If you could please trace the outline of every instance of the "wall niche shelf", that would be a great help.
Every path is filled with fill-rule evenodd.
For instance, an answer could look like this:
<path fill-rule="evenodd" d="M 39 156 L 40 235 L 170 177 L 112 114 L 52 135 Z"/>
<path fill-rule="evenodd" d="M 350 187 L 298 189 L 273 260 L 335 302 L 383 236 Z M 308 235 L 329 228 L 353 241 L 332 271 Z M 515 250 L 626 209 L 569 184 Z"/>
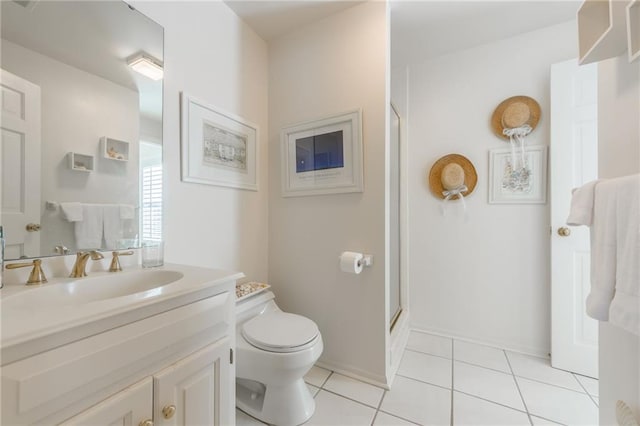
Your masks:
<path fill-rule="evenodd" d="M 73 152 L 68 152 L 67 156 L 68 158 L 68 165 L 71 170 L 85 172 L 92 172 L 94 169 L 94 157 L 91 155 L 81 154 Z"/>
<path fill-rule="evenodd" d="M 101 150 L 103 157 L 110 160 L 127 162 L 129 159 L 129 142 L 119 140 L 106 137 L 101 137 Z"/>
<path fill-rule="evenodd" d="M 599 61 L 620 55 L 626 50 L 626 28 L 625 9 L 628 2 L 619 0 L 585 0 L 577 12 L 579 55 L 579 61 L 581 65 Z"/>
<path fill-rule="evenodd" d="M 633 0 L 627 7 L 626 11 L 628 44 L 629 54 L 629 62 L 633 62 L 640 57 L 640 0 Z"/>

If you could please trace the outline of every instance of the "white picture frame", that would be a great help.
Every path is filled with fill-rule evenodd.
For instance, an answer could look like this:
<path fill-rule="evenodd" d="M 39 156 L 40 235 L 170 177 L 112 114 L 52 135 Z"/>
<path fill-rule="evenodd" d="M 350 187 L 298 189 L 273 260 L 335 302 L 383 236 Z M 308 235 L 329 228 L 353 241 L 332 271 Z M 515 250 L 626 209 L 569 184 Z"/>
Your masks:
<path fill-rule="evenodd" d="M 358 109 L 344 113 L 284 127 L 281 133 L 281 167 L 282 193 L 283 197 L 307 196 L 330 194 L 364 192 L 363 172 L 362 111 Z"/>
<path fill-rule="evenodd" d="M 181 177 L 184 182 L 196 183 L 258 191 L 258 139 L 259 131 L 257 126 L 238 116 L 207 104 L 185 93 L 181 93 Z"/>
<path fill-rule="evenodd" d="M 510 178 L 510 168 L 512 160 L 512 148 L 505 148 L 491 149 L 489 153 L 489 204 L 545 204 L 547 200 L 547 146 L 531 146 L 525 148 L 525 163 L 529 174 L 527 179 L 514 180 Z M 515 154 L 519 160 L 522 152 L 516 147 Z"/>

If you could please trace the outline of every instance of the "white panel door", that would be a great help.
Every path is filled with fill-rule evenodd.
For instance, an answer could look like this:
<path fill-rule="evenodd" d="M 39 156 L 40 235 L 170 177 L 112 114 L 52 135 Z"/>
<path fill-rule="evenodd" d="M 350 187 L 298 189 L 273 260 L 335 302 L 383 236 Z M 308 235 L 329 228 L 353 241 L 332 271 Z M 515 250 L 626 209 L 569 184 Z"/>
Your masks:
<path fill-rule="evenodd" d="M 3 226 L 6 241 L 5 258 L 14 259 L 23 256 L 33 257 L 40 254 L 40 241 L 39 232 L 27 232 L 26 227 L 29 223 L 40 224 L 40 167 L 41 163 L 40 144 L 41 133 L 40 128 L 40 87 L 4 70 L 0 70 L 0 162 L 1 166 L 0 189 L 0 222 Z"/>
<path fill-rule="evenodd" d="M 598 323 L 586 315 L 585 301 L 590 289 L 590 250 L 589 231 L 587 227 L 568 227 L 566 221 L 569 212 L 572 189 L 597 178 L 597 64 L 578 66 L 577 61 L 573 60 L 553 65 L 551 69 L 551 131 L 550 154 L 551 224 L 551 286 L 552 322 L 551 363 L 553 367 L 593 377 L 598 377 Z M 569 235 L 560 235 L 568 229 Z"/>
<path fill-rule="evenodd" d="M 233 424 L 234 413 L 233 406 L 235 398 L 227 392 L 221 391 L 234 388 L 230 365 L 230 339 L 225 337 L 154 375 L 154 425 L 159 426 L 208 426 Z"/>
<path fill-rule="evenodd" d="M 60 424 L 60 426 L 137 426 L 148 420 L 152 421 L 153 407 L 153 382 L 150 376 L 116 394 L 70 419 Z"/>

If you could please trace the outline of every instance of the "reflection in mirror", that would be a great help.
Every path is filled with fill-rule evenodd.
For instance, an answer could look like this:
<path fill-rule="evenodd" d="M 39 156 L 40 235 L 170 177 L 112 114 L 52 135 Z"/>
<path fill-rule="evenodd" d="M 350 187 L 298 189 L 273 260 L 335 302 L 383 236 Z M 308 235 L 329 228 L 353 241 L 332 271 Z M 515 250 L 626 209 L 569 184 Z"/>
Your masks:
<path fill-rule="evenodd" d="M 105 1 L 31 2 L 1 1 L 1 152 L 1 222 L 6 240 L 5 258 L 10 259 L 66 254 L 88 249 L 115 249 L 137 247 L 141 239 L 160 239 L 162 227 L 162 88 L 163 28 L 123 2 Z M 134 63 L 155 74 L 147 76 L 133 69 Z M 140 56 L 149 62 L 139 63 Z"/>

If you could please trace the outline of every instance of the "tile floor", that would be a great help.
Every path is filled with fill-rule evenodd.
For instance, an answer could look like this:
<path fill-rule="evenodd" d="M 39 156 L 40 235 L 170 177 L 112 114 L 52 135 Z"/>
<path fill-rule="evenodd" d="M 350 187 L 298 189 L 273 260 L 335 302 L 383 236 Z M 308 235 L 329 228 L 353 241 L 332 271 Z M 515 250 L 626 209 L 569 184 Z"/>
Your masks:
<path fill-rule="evenodd" d="M 551 368 L 547 360 L 471 343 L 412 331 L 395 380 L 390 391 L 379 388 L 319 367 L 315 367 L 304 377 L 316 401 L 316 411 L 306 425 L 338 426 L 351 425 L 598 425 L 598 382 L 594 379 Z M 262 423 L 237 410 L 237 425 L 262 425 Z"/>

